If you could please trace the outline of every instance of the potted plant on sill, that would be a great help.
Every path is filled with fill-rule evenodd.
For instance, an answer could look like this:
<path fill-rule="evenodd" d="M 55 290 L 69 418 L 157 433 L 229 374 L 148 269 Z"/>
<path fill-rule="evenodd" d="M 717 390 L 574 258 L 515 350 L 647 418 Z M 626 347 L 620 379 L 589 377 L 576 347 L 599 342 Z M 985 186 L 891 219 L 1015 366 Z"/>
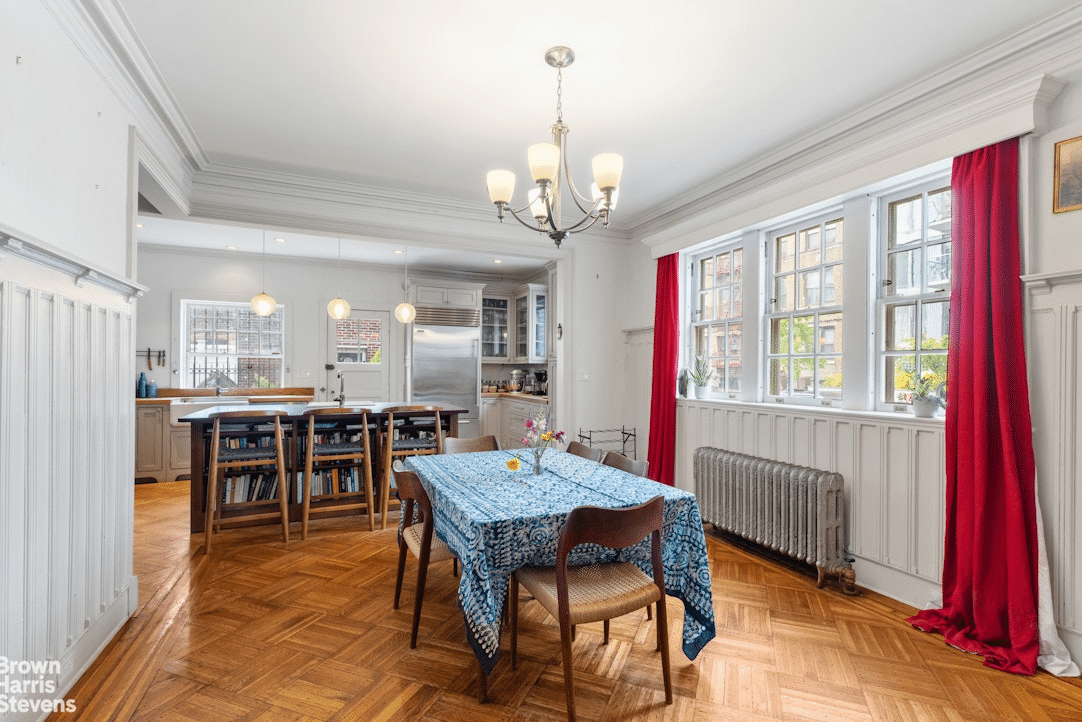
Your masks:
<path fill-rule="evenodd" d="M 705 399 L 707 394 L 707 387 L 712 371 L 707 360 L 703 357 L 696 357 L 694 364 L 689 375 L 695 390 L 695 396 L 699 399 Z"/>
<path fill-rule="evenodd" d="M 916 381 L 911 397 L 911 408 L 914 416 L 924 418 L 931 418 L 935 416 L 942 403 L 937 393 L 941 384 L 939 375 L 931 371 L 926 371 Z"/>

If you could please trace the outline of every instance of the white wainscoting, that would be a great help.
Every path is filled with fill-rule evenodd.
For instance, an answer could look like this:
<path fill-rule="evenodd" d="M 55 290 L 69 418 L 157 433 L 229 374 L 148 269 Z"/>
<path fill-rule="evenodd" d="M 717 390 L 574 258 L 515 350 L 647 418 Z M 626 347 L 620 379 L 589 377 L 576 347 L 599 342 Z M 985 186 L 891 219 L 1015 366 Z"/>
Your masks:
<path fill-rule="evenodd" d="M 1082 553 L 1082 492 L 1079 487 L 1082 470 L 1082 405 L 1078 396 L 1082 377 L 1082 269 L 1023 277 L 1028 291 L 1027 359 L 1038 495 L 1043 516 L 1051 579 L 1053 606 L 1062 637 L 1077 662 L 1082 660 L 1082 571 L 1078 568 Z"/>
<path fill-rule="evenodd" d="M 783 405 L 714 401 L 700 402 L 680 399 L 677 406 L 676 486 L 694 491 L 692 457 L 696 447 L 710 446 L 840 473 L 845 480 L 847 542 L 860 585 L 921 608 L 939 600 L 942 559 L 945 485 L 943 422 L 884 413 L 862 413 Z"/>
<path fill-rule="evenodd" d="M 132 570 L 134 434 L 134 384 L 133 313 L 130 296 L 92 284 L 78 285 L 71 276 L 27 260 L 0 254 L 0 525 L 0 575 L 4 601 L 0 608 L 0 654 L 10 659 L 60 661 L 60 675 L 50 675 L 62 696 L 134 611 L 138 602 L 137 583 Z"/>

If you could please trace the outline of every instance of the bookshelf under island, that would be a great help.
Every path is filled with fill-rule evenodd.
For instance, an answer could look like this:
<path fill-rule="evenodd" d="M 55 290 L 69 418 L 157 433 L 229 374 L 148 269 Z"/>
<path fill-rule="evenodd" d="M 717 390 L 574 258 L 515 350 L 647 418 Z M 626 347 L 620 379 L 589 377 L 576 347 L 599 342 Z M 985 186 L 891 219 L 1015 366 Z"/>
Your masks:
<path fill-rule="evenodd" d="M 202 533 L 205 528 L 205 505 L 207 489 L 211 431 L 213 427 L 212 414 L 225 411 L 243 411 L 253 409 L 247 404 L 227 404 L 198 410 L 178 420 L 190 425 L 191 481 L 190 504 L 190 533 Z M 315 407 L 305 403 L 284 403 L 280 404 L 260 404 L 259 409 L 268 411 L 281 410 L 287 414 L 279 418 L 286 428 L 285 443 L 286 464 L 290 493 L 288 497 L 289 521 L 300 521 L 302 517 L 302 499 L 300 483 L 303 476 L 307 425 L 305 412 Z M 384 409 L 400 406 L 399 401 L 371 404 L 355 410 L 356 422 L 361 423 L 363 414 L 367 409 L 369 423 L 379 430 L 385 426 L 387 418 Z M 458 415 L 466 413 L 465 409 L 442 408 L 441 415 L 444 436 L 458 436 Z M 231 526 L 266 523 L 260 520 L 246 520 L 242 508 L 223 509 L 223 519 L 229 521 Z M 351 414 L 342 414 L 341 420 L 351 420 Z M 376 433 L 372 443 L 378 444 L 380 434 Z M 372 460 L 377 461 L 380 457 L 375 453 Z M 348 509 L 343 508 L 342 514 L 351 513 Z"/>

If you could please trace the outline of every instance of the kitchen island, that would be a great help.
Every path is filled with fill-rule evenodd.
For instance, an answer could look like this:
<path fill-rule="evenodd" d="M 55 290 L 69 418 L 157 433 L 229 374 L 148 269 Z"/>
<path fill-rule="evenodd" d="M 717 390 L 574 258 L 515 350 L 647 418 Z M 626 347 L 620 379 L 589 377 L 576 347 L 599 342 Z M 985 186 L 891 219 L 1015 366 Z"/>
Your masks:
<path fill-rule="evenodd" d="M 286 442 L 286 462 L 291 491 L 299 490 L 298 477 L 303 474 L 304 454 L 302 439 L 307 430 L 305 413 L 312 408 L 326 408 L 327 404 L 291 403 L 263 403 L 254 408 L 248 404 L 231 404 L 227 403 L 204 408 L 179 418 L 178 422 L 190 424 L 191 491 L 190 496 L 190 533 L 203 533 L 205 523 L 205 503 L 210 449 L 209 444 L 213 426 L 213 414 L 226 411 L 285 411 L 282 423 L 288 427 Z M 446 408 L 441 411 L 446 436 L 458 436 L 458 416 L 467 413 L 465 409 Z M 370 421 L 375 420 L 378 425 L 386 421 L 386 408 L 402 405 L 402 402 L 366 404 Z M 288 506 L 290 521 L 301 521 L 301 502 L 297 493 L 290 493 Z M 374 453 L 373 475 L 378 477 L 378 453 Z M 361 415 L 359 408 L 355 417 L 359 422 Z"/>

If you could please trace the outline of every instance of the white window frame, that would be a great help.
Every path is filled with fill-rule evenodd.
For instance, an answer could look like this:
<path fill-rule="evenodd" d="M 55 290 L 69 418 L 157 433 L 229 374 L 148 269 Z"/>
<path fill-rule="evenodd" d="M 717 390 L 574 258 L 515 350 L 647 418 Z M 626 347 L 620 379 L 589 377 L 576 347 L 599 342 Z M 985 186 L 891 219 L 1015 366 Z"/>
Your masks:
<path fill-rule="evenodd" d="M 286 306 L 279 302 L 274 313 L 269 318 L 279 317 L 279 330 L 275 332 L 261 329 L 256 333 L 265 334 L 269 333 L 280 336 L 277 352 L 253 353 L 230 352 L 202 354 L 191 350 L 190 337 L 190 314 L 194 306 L 207 306 L 228 308 L 243 311 L 248 308 L 248 302 L 198 299 L 181 297 L 178 304 L 179 333 L 178 338 L 179 388 L 194 388 L 191 371 L 192 357 L 198 355 L 216 356 L 225 360 L 222 371 L 228 374 L 229 369 L 239 365 L 239 361 L 231 365 L 230 360 L 244 358 L 274 359 L 278 361 L 278 378 L 270 380 L 271 384 L 268 388 L 281 388 L 285 385 L 287 340 L 286 325 Z M 245 387 L 237 388 L 255 388 L 251 386 Z"/>
<path fill-rule="evenodd" d="M 893 357 L 912 356 L 916 358 L 914 376 L 919 376 L 924 370 L 922 360 L 926 355 L 947 355 L 947 348 L 924 348 L 922 334 L 923 310 L 924 304 L 946 302 L 949 310 L 951 285 L 949 260 L 947 281 L 930 289 L 922 265 L 919 291 L 907 294 L 886 295 L 891 286 L 889 269 L 890 215 L 890 204 L 918 197 L 924 200 L 929 194 L 945 190 L 949 196 L 951 181 L 949 173 L 920 183 L 905 186 L 878 196 L 879 220 L 875 254 L 880 283 L 876 295 L 876 345 L 874 351 L 874 410 L 909 413 L 911 404 L 904 399 L 886 400 L 885 395 L 887 380 L 887 359 Z M 887 324 L 888 308 L 913 304 L 915 345 L 913 350 L 887 350 L 888 334 Z M 912 250 L 919 249 L 923 260 L 928 247 L 943 243 L 942 237 L 930 239 L 927 215 L 922 212 L 921 239 L 907 246 Z"/>
<path fill-rule="evenodd" d="M 847 258 L 845 236 L 847 223 L 843 209 L 840 205 L 805 217 L 802 220 L 769 230 L 765 235 L 766 241 L 762 282 L 767 301 L 762 316 L 761 337 L 764 341 L 760 374 L 763 399 L 781 403 L 800 405 L 832 406 L 842 404 L 843 386 L 824 394 L 825 387 L 820 376 L 820 362 L 833 359 L 840 368 L 843 355 L 837 351 L 823 352 L 818 342 L 821 317 L 840 313 L 844 324 L 843 304 L 799 306 L 799 266 L 795 261 L 800 251 L 794 246 L 793 293 L 793 310 L 776 310 L 777 303 L 775 278 L 790 272 L 776 272 L 776 239 L 793 234 L 795 243 L 799 243 L 801 232 L 819 226 L 820 259 L 818 265 L 821 280 L 823 268 L 837 266 L 842 279 Z M 773 393 L 771 387 L 771 366 L 774 359 L 788 359 L 787 368 L 792 369 L 793 359 L 807 359 L 811 361 L 813 375 L 812 394 L 796 394 L 792 393 L 793 383 L 787 383 L 787 393 L 781 394 Z M 793 319 L 804 316 L 814 316 L 813 348 L 808 352 L 793 352 Z M 827 262 L 822 252 L 825 225 L 840 222 L 842 229 L 842 259 L 835 263 Z M 789 319 L 789 331 L 788 352 L 774 354 L 771 345 L 771 325 L 777 319 Z"/>
<path fill-rule="evenodd" d="M 690 256 L 690 284 L 691 292 L 689 354 L 687 365 L 689 369 L 694 365 L 699 349 L 698 337 L 702 328 L 708 334 L 707 347 L 711 348 L 709 335 L 711 326 L 724 325 L 726 343 L 723 355 L 707 354 L 713 370 L 708 387 L 707 398 L 740 398 L 749 384 L 756 385 L 756 376 L 744 364 L 744 348 L 747 343 L 754 343 L 756 339 L 748 334 L 748 287 L 757 290 L 754 278 L 748 279 L 747 251 L 741 238 L 732 238 L 712 245 L 707 249 Z M 734 279 L 731 265 L 729 288 L 739 285 L 741 314 L 717 319 L 715 302 L 715 316 L 710 319 L 702 319 L 700 298 L 707 293 L 713 294 L 720 286 L 714 285 L 703 291 L 701 273 L 703 261 L 716 258 L 720 255 L 737 253 L 741 255 L 740 277 L 738 282 Z M 733 325 L 739 325 L 740 345 L 734 352 L 729 342 Z M 730 376 L 734 363 L 740 368 L 740 375 L 735 384 Z M 730 294 L 730 308 L 734 302 Z M 692 383 L 689 378 L 689 394 Z"/>

